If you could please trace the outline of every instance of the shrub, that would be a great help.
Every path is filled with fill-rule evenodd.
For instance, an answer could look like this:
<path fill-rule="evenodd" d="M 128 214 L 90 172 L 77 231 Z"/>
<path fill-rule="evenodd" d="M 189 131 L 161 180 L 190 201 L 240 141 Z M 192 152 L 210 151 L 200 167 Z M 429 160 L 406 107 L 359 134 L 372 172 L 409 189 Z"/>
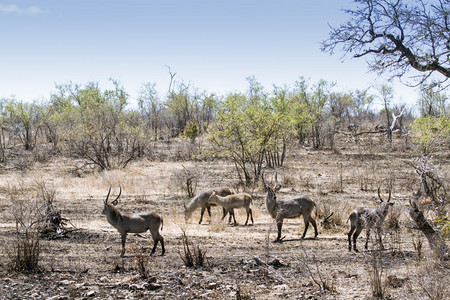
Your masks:
<path fill-rule="evenodd" d="M 202 267 L 205 265 L 206 261 L 206 251 L 201 249 L 199 245 L 193 245 L 192 243 L 187 236 L 185 231 L 183 231 L 182 237 L 183 249 L 183 253 L 180 253 L 180 256 L 185 266 L 190 267 Z"/>
<path fill-rule="evenodd" d="M 32 272 L 37 270 L 41 252 L 41 247 L 39 239 L 40 230 L 44 221 L 45 205 L 40 199 L 30 198 L 25 187 L 22 186 L 18 187 L 11 187 L 7 189 L 7 193 L 11 201 L 11 212 L 16 223 L 15 239 L 11 243 L 6 246 L 6 250 L 9 261 L 9 268 L 14 271 L 27 273 Z"/>

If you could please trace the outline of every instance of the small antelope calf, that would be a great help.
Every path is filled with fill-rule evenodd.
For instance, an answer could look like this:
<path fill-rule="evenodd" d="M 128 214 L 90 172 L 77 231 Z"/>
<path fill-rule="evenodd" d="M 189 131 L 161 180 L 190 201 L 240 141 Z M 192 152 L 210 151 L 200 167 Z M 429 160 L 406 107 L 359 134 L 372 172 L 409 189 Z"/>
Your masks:
<path fill-rule="evenodd" d="M 378 208 L 372 208 L 358 207 L 352 211 L 349 217 L 350 223 L 351 228 L 348 234 L 348 248 L 350 252 L 352 249 L 352 243 L 351 241 L 353 233 L 353 248 L 355 252 L 359 252 L 356 246 L 356 241 L 363 228 L 366 228 L 366 238 L 365 249 L 368 250 L 368 243 L 371 229 L 375 229 L 377 232 L 378 240 L 381 249 L 384 249 L 381 238 L 382 225 L 389 211 L 390 207 L 392 207 L 393 203 L 389 202 L 391 198 L 391 189 L 389 189 L 389 195 L 388 200 L 384 202 L 380 194 L 380 190 L 378 187 L 378 196 L 381 202 Z"/>
<path fill-rule="evenodd" d="M 157 214 L 153 212 L 145 212 L 130 214 L 124 214 L 117 210 L 116 206 L 122 191 L 121 186 L 119 194 L 113 202 L 108 203 L 108 199 L 111 191 L 111 186 L 104 202 L 104 207 L 102 213 L 106 216 L 109 223 L 118 230 L 121 235 L 122 249 L 120 257 L 123 257 L 125 253 L 125 249 L 126 237 L 128 233 L 142 233 L 150 230 L 154 243 L 154 245 L 151 254 L 154 254 L 159 240 L 161 244 L 162 250 L 161 256 L 165 254 L 164 240 L 159 232 L 159 228 L 163 229 L 163 219 Z"/>
<path fill-rule="evenodd" d="M 246 226 L 248 223 L 249 217 L 251 217 L 252 225 L 254 222 L 250 205 L 252 202 L 252 198 L 249 194 L 245 193 L 233 194 L 223 197 L 218 195 L 217 191 L 214 190 L 209 198 L 209 202 L 222 206 L 225 210 L 223 214 L 222 221 L 228 212 L 234 219 L 234 225 L 237 224 L 234 213 L 234 209 L 245 207 L 247 214 L 247 218 L 245 224 Z"/>

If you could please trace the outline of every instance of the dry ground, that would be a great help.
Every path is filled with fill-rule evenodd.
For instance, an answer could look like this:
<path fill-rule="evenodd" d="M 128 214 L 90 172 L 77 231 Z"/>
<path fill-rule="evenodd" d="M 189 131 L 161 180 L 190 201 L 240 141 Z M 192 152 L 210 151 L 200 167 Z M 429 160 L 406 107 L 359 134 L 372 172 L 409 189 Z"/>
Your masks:
<path fill-rule="evenodd" d="M 132 299 L 136 298 L 171 299 L 364 299 L 372 296 L 371 286 L 375 251 L 347 252 L 346 220 L 351 210 L 358 205 L 374 206 L 378 203 L 376 189 L 380 183 L 385 193 L 388 178 L 394 179 L 393 194 L 396 208 L 391 215 L 390 224 L 400 221 L 400 229 L 386 228 L 384 238 L 386 250 L 382 252 L 381 265 L 383 285 L 386 295 L 392 299 L 429 298 L 441 299 L 450 297 L 448 285 L 449 271 L 435 262 L 424 238 L 417 232 L 407 229 L 409 223 L 406 211 L 409 197 L 418 189 L 418 183 L 414 170 L 406 164 L 415 155 L 399 140 L 394 151 L 384 150 L 379 139 L 369 139 L 356 145 L 351 141 L 341 141 L 337 151 L 313 151 L 298 148 L 289 155 L 286 165 L 278 170 L 279 180 L 283 186 L 279 197 L 301 193 L 309 195 L 316 201 L 320 238 L 300 240 L 304 220 L 296 219 L 286 221 L 282 231 L 286 241 L 280 244 L 271 243 L 276 237 L 275 225 L 265 209 L 263 189 L 260 184 L 245 190 L 254 196 L 253 206 L 255 225 L 244 227 L 245 213 L 242 209 L 237 215 L 239 226 L 230 226 L 221 221 L 219 208 L 213 208 L 212 220 L 206 215 L 203 225 L 198 224 L 199 210 L 185 223 L 182 204 L 189 201 L 178 183 L 184 168 L 197 171 L 200 179 L 197 191 L 213 186 L 226 185 L 241 191 L 233 164 L 224 160 L 202 161 L 137 161 L 125 169 L 99 173 L 95 172 L 74 175 L 74 166 L 78 163 L 68 159 L 54 158 L 45 163 L 37 163 L 24 171 L 4 167 L 0 174 L 0 184 L 2 191 L 0 198 L 0 234 L 3 250 L 0 257 L 0 291 L 2 299 L 77 299 L 81 298 Z M 8 271 L 9 258 L 6 250 L 14 240 L 15 225 L 11 213 L 12 204 L 4 192 L 12 185 L 31 187 L 37 182 L 43 182 L 57 190 L 55 205 L 77 228 L 66 237 L 56 240 L 42 240 L 40 272 L 24 275 Z M 120 236 L 101 213 L 104 198 L 111 182 L 114 196 L 118 193 L 118 184 L 124 187 L 119 208 L 125 211 L 154 210 L 164 217 L 164 228 L 162 232 L 166 242 L 166 256 L 142 256 L 141 251 L 148 254 L 152 244 L 149 232 L 140 236 L 128 235 L 126 258 L 120 259 Z M 206 266 L 193 268 L 185 267 L 180 256 L 183 252 L 182 235 L 183 230 L 194 245 L 206 252 Z M 448 151 L 436 157 L 447 178 L 450 163 Z M 138 270 L 137 256 L 149 260 L 144 265 L 150 279 L 141 279 Z M 331 225 L 325 227 L 321 222 L 328 211 L 334 212 Z M 419 243 L 423 245 L 424 258 L 420 260 L 416 247 Z M 266 180 L 273 180 L 274 170 L 267 170 Z M 363 250 L 364 239 L 360 237 L 358 247 Z M 314 236 L 310 227 L 306 237 Z"/>

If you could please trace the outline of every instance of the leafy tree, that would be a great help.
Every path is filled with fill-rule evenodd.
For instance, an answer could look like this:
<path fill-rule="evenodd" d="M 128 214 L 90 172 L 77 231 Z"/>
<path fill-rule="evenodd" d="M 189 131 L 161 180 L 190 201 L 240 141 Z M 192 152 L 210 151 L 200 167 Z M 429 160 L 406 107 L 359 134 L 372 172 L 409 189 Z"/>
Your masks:
<path fill-rule="evenodd" d="M 438 149 L 442 149 L 442 146 L 449 145 L 450 143 L 450 120 L 449 116 L 442 115 L 437 117 L 431 116 L 426 117 L 418 118 L 414 121 L 412 126 L 414 138 L 416 142 L 421 146 L 423 154 L 430 154 Z"/>
<path fill-rule="evenodd" d="M 273 125 L 273 135 L 269 142 L 268 146 L 265 153 L 267 166 L 272 167 L 282 166 L 286 158 L 286 153 L 288 148 L 294 141 L 296 133 L 297 109 L 297 105 L 291 91 L 287 88 L 274 87 L 273 95 L 270 99 L 271 121 Z"/>
<path fill-rule="evenodd" d="M 191 140 L 193 143 L 198 136 L 199 134 L 199 128 L 197 124 L 194 120 L 190 120 L 186 126 L 183 132 L 183 135 Z"/>
<path fill-rule="evenodd" d="M 254 78 L 250 76 L 247 95 L 237 93 L 228 95 L 221 105 L 217 114 L 217 120 L 210 129 L 210 139 L 214 147 L 220 154 L 233 160 L 239 175 L 248 184 L 259 178 L 264 162 L 268 167 L 281 166 L 286 158 L 286 150 L 293 140 L 297 131 L 299 104 L 289 89 L 276 87 L 271 95 L 267 93 L 261 85 Z"/>
<path fill-rule="evenodd" d="M 169 94 L 165 104 L 167 108 L 167 113 L 166 124 L 168 127 L 173 129 L 172 136 L 178 136 L 183 130 L 186 126 L 188 122 L 193 116 L 192 105 L 192 101 L 188 86 L 181 82 L 177 87 L 176 91 L 172 90 Z"/>
<path fill-rule="evenodd" d="M 398 0 L 354 0 L 355 7 L 343 10 L 349 17 L 347 22 L 331 29 L 327 40 L 322 41 L 321 50 L 333 54 L 336 48 L 341 48 L 345 55 L 351 55 L 356 58 L 366 57 L 370 69 L 379 73 L 389 73 L 401 79 L 412 70 L 419 71 L 418 84 L 423 83 L 435 74 L 443 76 L 438 82 L 446 82 L 450 76 L 450 35 L 449 24 L 450 2 L 446 0 L 433 0 L 429 1 L 421 0 L 414 1 Z"/>
<path fill-rule="evenodd" d="M 37 135 L 41 125 L 40 114 L 39 116 L 38 105 L 35 103 L 25 103 L 18 101 L 15 99 L 11 99 L 6 103 L 5 109 L 8 114 L 9 124 L 10 128 L 14 128 L 13 130 L 17 133 L 22 142 L 24 146 L 25 150 L 33 150 L 36 144 Z"/>
<path fill-rule="evenodd" d="M 247 97 L 241 94 L 230 94 L 221 105 L 216 122 L 210 131 L 210 139 L 219 153 L 233 160 L 239 175 L 243 174 L 243 181 L 249 184 L 254 180 L 258 180 L 263 164 L 266 151 L 270 147 L 270 143 L 277 126 L 273 121 L 270 101 L 261 94 L 257 95 L 255 90 L 260 88 L 259 84 L 253 85 L 256 81 L 250 84 L 249 92 Z"/>
<path fill-rule="evenodd" d="M 102 91 L 96 83 L 90 82 L 84 86 L 69 84 L 60 86 L 58 93 L 52 96 L 54 109 L 52 120 L 59 127 L 61 147 L 71 153 L 85 158 L 102 169 L 109 169 L 119 166 L 125 167 L 130 160 L 141 154 L 145 145 L 142 119 L 138 114 L 125 111 L 128 95 L 118 81 L 111 80 L 114 88 Z"/>
<path fill-rule="evenodd" d="M 322 145 L 321 132 L 323 125 L 325 124 L 324 119 L 325 116 L 324 111 L 330 96 L 330 90 L 335 84 L 322 80 L 311 86 L 309 84 L 304 78 L 300 78 L 300 80 L 296 82 L 296 91 L 293 96 L 296 102 L 296 108 L 297 112 L 296 121 L 299 128 L 301 129 L 302 133 L 305 128 L 311 130 L 311 134 L 313 147 L 317 149 Z"/>
<path fill-rule="evenodd" d="M 234 161 L 239 175 L 241 170 L 243 173 L 245 182 L 250 183 L 252 178 L 248 164 L 252 155 L 251 142 L 250 132 L 246 129 L 251 126 L 249 119 L 246 118 L 247 102 L 246 97 L 240 94 L 230 94 L 224 101 L 218 113 L 218 119 L 211 130 L 210 139 L 218 152 Z"/>
<path fill-rule="evenodd" d="M 423 88 L 421 92 L 421 98 L 418 100 L 421 116 L 415 119 L 412 126 L 412 130 L 415 142 L 420 146 L 424 154 L 427 155 L 437 150 L 450 143 L 450 117 L 448 111 L 448 102 L 446 94 L 441 92 L 437 92 L 430 88 Z"/>

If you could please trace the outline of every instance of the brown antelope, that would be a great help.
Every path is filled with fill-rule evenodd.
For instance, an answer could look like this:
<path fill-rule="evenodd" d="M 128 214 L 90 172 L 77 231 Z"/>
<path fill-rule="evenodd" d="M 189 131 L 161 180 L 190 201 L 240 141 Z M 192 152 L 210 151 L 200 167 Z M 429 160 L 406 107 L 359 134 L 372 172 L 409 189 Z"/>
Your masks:
<path fill-rule="evenodd" d="M 201 224 L 205 210 L 207 211 L 211 219 L 211 206 L 217 205 L 208 201 L 214 189 L 209 189 L 199 193 L 199 194 L 192 199 L 188 205 L 184 205 L 185 218 L 186 222 L 197 208 L 201 208 L 201 213 L 200 217 L 199 224 Z M 219 196 L 225 196 L 233 194 L 232 190 L 226 187 L 220 187 L 215 189 Z M 225 209 L 223 209 L 224 215 L 225 213 Z M 231 213 L 230 215 L 230 222 L 231 220 Z"/>
<path fill-rule="evenodd" d="M 314 228 L 315 232 L 314 238 L 317 238 L 318 234 L 317 226 L 315 220 L 311 217 L 312 212 L 316 205 L 315 202 L 308 197 L 300 195 L 282 199 L 277 199 L 276 193 L 281 189 L 281 185 L 277 181 L 277 172 L 275 175 L 275 183 L 273 187 L 266 184 L 264 180 L 264 174 L 262 174 L 262 180 L 264 188 L 266 192 L 265 203 L 267 209 L 272 218 L 276 220 L 278 232 L 276 240 L 274 242 L 282 242 L 281 233 L 284 218 L 296 218 L 300 216 L 303 216 L 305 227 L 302 237 L 302 240 L 305 236 L 310 222 Z"/>
<path fill-rule="evenodd" d="M 121 213 L 115 206 L 118 204 L 118 200 L 122 191 L 120 185 L 120 190 L 119 194 L 115 200 L 108 204 L 108 200 L 111 190 L 111 186 L 104 202 L 104 207 L 102 213 L 106 216 L 109 223 L 118 230 L 121 235 L 122 248 L 121 257 L 123 257 L 125 253 L 125 248 L 126 238 L 128 233 L 142 233 L 150 230 L 154 243 L 151 254 L 154 254 L 159 240 L 161 244 L 162 250 L 161 256 L 165 254 L 164 240 L 159 232 L 159 228 L 163 229 L 163 218 L 154 212 L 147 212 L 135 213 L 130 215 Z"/>
<path fill-rule="evenodd" d="M 388 200 L 384 202 L 380 194 L 380 188 L 378 188 L 378 196 L 381 202 L 378 208 L 372 208 L 358 207 L 352 211 L 347 221 L 350 220 L 350 230 L 348 234 L 348 248 L 350 252 L 352 249 L 352 244 L 351 239 L 353 233 L 353 248 L 355 252 L 358 252 L 356 245 L 356 241 L 363 228 L 366 228 L 366 238 L 365 249 L 368 250 L 368 243 L 371 229 L 375 229 L 377 232 L 378 241 L 381 249 L 384 249 L 381 238 L 382 225 L 389 211 L 390 207 L 392 207 L 393 203 L 389 202 L 391 198 L 391 189 L 389 189 L 389 193 Z"/>
<path fill-rule="evenodd" d="M 234 209 L 239 208 L 245 208 L 247 213 L 247 218 L 245 224 L 246 226 L 248 223 L 249 217 L 251 217 L 252 225 L 254 222 L 250 205 L 252 202 L 252 198 L 249 194 L 245 193 L 233 194 L 223 197 L 218 195 L 217 191 L 214 190 L 209 198 L 209 202 L 222 206 L 225 210 L 221 220 L 223 220 L 226 215 L 226 213 L 230 213 L 230 217 L 232 216 L 234 220 L 234 225 L 237 224 L 234 213 Z"/>

